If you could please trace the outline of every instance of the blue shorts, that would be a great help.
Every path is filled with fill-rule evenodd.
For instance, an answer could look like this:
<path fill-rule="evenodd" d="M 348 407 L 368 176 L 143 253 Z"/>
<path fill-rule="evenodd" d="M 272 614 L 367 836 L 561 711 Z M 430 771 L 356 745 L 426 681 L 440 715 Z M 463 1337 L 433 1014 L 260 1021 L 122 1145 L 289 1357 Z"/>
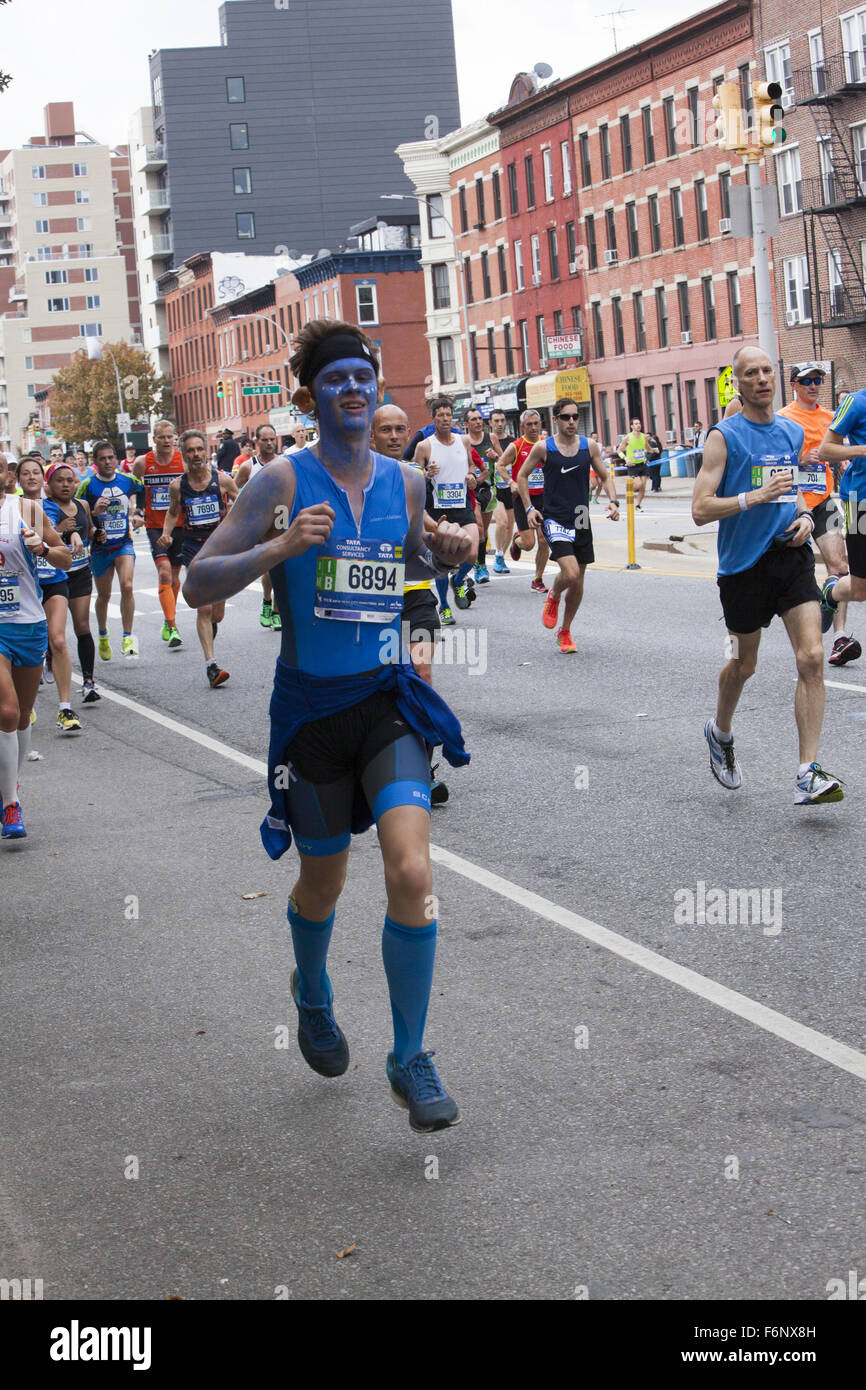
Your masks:
<path fill-rule="evenodd" d="M 47 624 L 44 620 L 30 624 L 0 623 L 0 656 L 6 657 L 13 667 L 37 667 L 42 665 L 48 647 Z"/>
<path fill-rule="evenodd" d="M 94 578 L 98 578 L 105 574 L 113 565 L 114 560 L 119 557 L 127 555 L 135 557 L 135 551 L 131 538 L 125 541 L 120 547 L 110 550 L 102 550 L 92 546 L 91 555 L 91 567 Z"/>

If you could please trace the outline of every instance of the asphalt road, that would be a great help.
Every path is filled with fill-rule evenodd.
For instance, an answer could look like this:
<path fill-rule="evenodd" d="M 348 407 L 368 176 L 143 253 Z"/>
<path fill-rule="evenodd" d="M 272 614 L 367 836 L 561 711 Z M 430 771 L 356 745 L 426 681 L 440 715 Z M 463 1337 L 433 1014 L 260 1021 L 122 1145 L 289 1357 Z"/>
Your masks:
<path fill-rule="evenodd" d="M 150 556 L 141 551 L 137 579 L 140 661 L 100 666 L 106 689 L 136 703 L 83 707 L 81 739 L 55 736 L 52 688 L 41 691 L 35 743 L 44 759 L 27 767 L 22 788 L 28 840 L 2 848 L 2 975 L 4 1062 L 0 1084 L 0 1276 L 42 1278 L 45 1299 L 526 1298 L 824 1300 L 828 1281 L 866 1270 L 863 830 L 866 799 L 866 669 L 830 669 L 822 760 L 847 783 L 840 806 L 795 808 L 794 666 L 783 628 L 773 624 L 735 726 L 745 786 L 727 794 L 711 778 L 701 728 L 712 712 L 724 635 L 714 581 L 671 555 L 629 574 L 608 544 L 573 629 L 580 654 L 564 658 L 543 626 L 526 563 L 486 587 L 460 625 L 434 680 L 461 718 L 472 764 L 447 774 L 452 799 L 432 817 L 441 938 L 426 1040 L 464 1116 L 460 1127 L 432 1137 L 412 1134 L 384 1079 L 390 1017 L 379 948 L 385 893 L 374 831 L 356 841 L 328 964 L 353 1058 L 347 1076 L 330 1082 L 309 1072 L 296 1048 L 285 905 L 296 857 L 271 864 L 259 845 L 269 688 L 278 639 L 258 626 L 255 591 L 234 600 L 217 651 L 232 680 L 210 691 L 190 614 L 181 611 L 182 651 L 165 650 Z M 737 922 L 699 914 L 711 888 L 764 890 Z M 673 516 L 639 522 L 639 537 L 671 527 Z M 652 511 L 688 511 L 682 499 L 659 499 Z M 241 761 L 190 738 L 204 732 Z"/>

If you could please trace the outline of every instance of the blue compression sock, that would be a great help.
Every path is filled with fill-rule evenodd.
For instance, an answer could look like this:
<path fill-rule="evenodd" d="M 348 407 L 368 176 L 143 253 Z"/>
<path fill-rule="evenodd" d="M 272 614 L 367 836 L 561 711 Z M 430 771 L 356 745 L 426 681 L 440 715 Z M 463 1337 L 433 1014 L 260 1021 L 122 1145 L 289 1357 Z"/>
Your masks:
<path fill-rule="evenodd" d="M 335 917 L 334 911 L 325 921 L 313 922 L 300 915 L 294 905 L 294 899 L 290 898 L 287 913 L 291 929 L 294 952 L 299 973 L 300 996 L 303 1002 L 310 1005 L 322 1005 L 329 1001 L 329 981 L 326 970 L 326 959 Z"/>
<path fill-rule="evenodd" d="M 437 929 L 437 920 L 423 927 L 403 927 L 386 914 L 382 940 L 382 954 L 390 995 L 394 1032 L 394 1054 L 397 1061 L 403 1064 L 422 1050 L 423 1033 L 432 985 Z"/>
<path fill-rule="evenodd" d="M 473 568 L 473 564 L 469 562 L 465 562 L 459 566 L 454 577 L 454 585 L 460 585 Z"/>
<path fill-rule="evenodd" d="M 449 602 L 448 597 L 448 575 L 435 578 L 436 587 L 439 598 L 440 607 L 447 606 Z"/>

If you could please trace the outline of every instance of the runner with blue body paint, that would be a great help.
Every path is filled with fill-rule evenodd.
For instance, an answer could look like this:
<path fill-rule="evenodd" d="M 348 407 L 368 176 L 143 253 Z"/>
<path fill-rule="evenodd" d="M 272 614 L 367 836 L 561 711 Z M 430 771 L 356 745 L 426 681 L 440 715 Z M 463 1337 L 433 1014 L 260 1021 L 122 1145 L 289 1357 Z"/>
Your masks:
<path fill-rule="evenodd" d="M 451 1126 L 461 1118 L 423 1046 L 437 931 L 429 853 L 430 772 L 425 742 L 442 743 L 446 757 L 455 767 L 468 761 L 458 723 L 440 697 L 419 678 L 401 645 L 400 625 L 405 579 L 446 573 L 472 558 L 478 533 L 442 519 L 434 532 L 423 530 L 424 481 L 414 468 L 371 451 L 370 428 L 377 401 L 379 362 L 370 340 L 354 325 L 316 320 L 302 328 L 291 364 L 302 388 L 293 397 L 300 410 L 317 414 L 320 436 L 315 446 L 274 462 L 249 482 L 229 515 L 190 566 L 183 594 L 191 606 L 225 600 L 269 570 L 283 619 L 281 654 L 275 672 L 268 765 L 271 806 L 260 833 L 272 859 L 297 842 L 301 869 L 287 907 L 297 965 L 290 984 L 299 1015 L 298 1043 L 308 1065 L 324 1076 L 338 1076 L 348 1069 L 348 1045 L 333 1013 L 333 989 L 325 966 L 336 904 L 345 882 L 351 836 L 376 823 L 383 858 L 388 905 L 381 950 L 391 999 L 395 1043 L 385 1065 L 393 1097 L 408 1109 L 411 1128 L 424 1133 Z"/>

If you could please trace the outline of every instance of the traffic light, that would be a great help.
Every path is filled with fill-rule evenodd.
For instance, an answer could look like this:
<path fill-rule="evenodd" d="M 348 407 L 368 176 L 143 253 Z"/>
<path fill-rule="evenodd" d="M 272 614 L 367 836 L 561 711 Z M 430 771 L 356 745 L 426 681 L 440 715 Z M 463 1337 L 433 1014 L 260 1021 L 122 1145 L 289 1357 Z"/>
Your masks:
<path fill-rule="evenodd" d="M 719 147 L 725 151 L 743 151 L 747 144 L 744 115 L 740 101 L 740 90 L 738 82 L 721 82 L 713 101 L 713 106 L 719 113 L 716 125 L 716 131 Z"/>
<path fill-rule="evenodd" d="M 223 399 L 225 395 L 225 384 L 223 379 L 217 379 L 216 386 L 216 394 L 218 399 Z"/>
<path fill-rule="evenodd" d="M 784 118 L 784 109 L 781 104 L 782 88 L 778 82 L 752 83 L 756 115 L 756 122 L 759 144 L 763 147 L 779 146 L 787 139 L 787 133 L 781 123 Z"/>

